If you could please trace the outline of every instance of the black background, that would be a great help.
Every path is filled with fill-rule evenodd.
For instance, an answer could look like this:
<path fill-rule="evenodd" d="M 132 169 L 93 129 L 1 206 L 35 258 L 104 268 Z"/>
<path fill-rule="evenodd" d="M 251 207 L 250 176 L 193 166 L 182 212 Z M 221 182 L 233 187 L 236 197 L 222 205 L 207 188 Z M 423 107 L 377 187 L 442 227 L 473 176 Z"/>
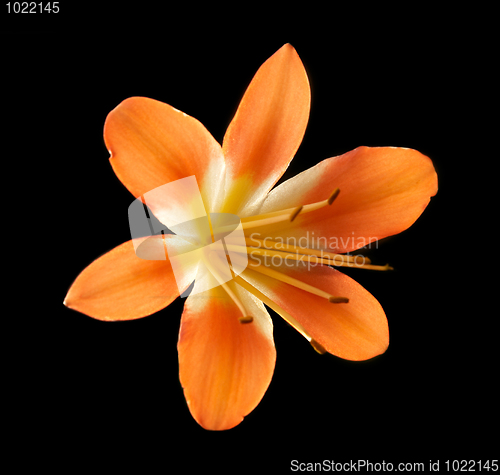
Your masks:
<path fill-rule="evenodd" d="M 479 125 L 493 107 L 488 87 L 493 61 L 487 29 L 482 27 L 486 12 L 473 17 L 411 11 L 352 11 L 279 8 L 272 19 L 265 8 L 237 11 L 213 8 L 184 12 L 158 11 L 144 4 L 92 13 L 63 2 L 59 16 L 2 16 L 9 23 L 1 36 L 3 53 L 4 179 L 6 203 L 5 254 L 12 266 L 5 299 L 16 302 L 4 315 L 6 322 L 4 366 L 12 399 L 7 412 L 15 418 L 10 440 L 26 457 L 44 465 L 111 467 L 138 460 L 143 474 L 151 461 L 169 473 L 178 462 L 186 469 L 241 472 L 244 468 L 288 473 L 291 461 L 308 462 L 363 460 L 395 463 L 439 461 L 500 458 L 490 430 L 498 421 L 496 322 L 499 310 L 485 308 L 492 296 L 486 284 L 495 275 L 478 269 L 493 256 L 483 249 L 492 247 L 491 226 L 480 214 L 497 203 L 486 195 L 485 179 L 493 170 L 495 150 L 480 154 L 477 147 L 493 141 L 493 124 Z M 190 417 L 178 378 L 176 343 L 183 303 L 180 299 L 153 316 L 132 322 L 102 323 L 66 308 L 61 304 L 72 281 L 91 261 L 129 238 L 127 210 L 133 198 L 112 172 L 101 133 L 107 113 L 127 97 L 141 95 L 166 102 L 200 120 L 220 142 L 246 87 L 259 66 L 287 41 L 296 48 L 308 72 L 312 93 L 311 116 L 304 140 L 284 180 L 322 160 L 362 145 L 412 147 L 432 158 L 439 176 L 439 192 L 412 228 L 383 242 L 369 255 L 375 263 L 394 265 L 395 272 L 386 273 L 352 270 L 348 273 L 380 300 L 389 320 L 391 342 L 387 353 L 369 361 L 354 363 L 329 355 L 319 356 L 303 338 L 272 312 L 278 357 L 273 380 L 261 403 L 238 427 L 226 432 L 206 432 Z"/>

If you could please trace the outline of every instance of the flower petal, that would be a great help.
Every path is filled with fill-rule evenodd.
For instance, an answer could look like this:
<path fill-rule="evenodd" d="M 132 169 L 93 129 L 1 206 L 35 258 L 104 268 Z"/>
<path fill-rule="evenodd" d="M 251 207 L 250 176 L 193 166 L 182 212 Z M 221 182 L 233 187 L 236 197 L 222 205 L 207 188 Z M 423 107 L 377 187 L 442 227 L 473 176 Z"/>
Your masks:
<path fill-rule="evenodd" d="M 314 267 L 300 267 L 284 262 L 280 265 L 271 267 L 289 276 L 300 280 L 334 296 L 348 297 L 349 303 L 330 303 L 327 299 L 313 294 L 289 284 L 259 273 L 249 267 L 240 275 L 295 319 L 315 341 L 321 344 L 328 352 L 347 360 L 363 360 L 371 358 L 384 352 L 387 348 L 389 341 L 388 323 L 384 311 L 376 299 L 360 285 L 349 277 L 330 267 L 321 265 Z"/>
<path fill-rule="evenodd" d="M 236 113 L 226 132 L 223 143 L 223 149 L 227 167 L 225 212 L 237 214 L 244 217 L 253 205 L 261 203 L 260 199 L 269 191 L 285 171 L 301 142 L 307 125 L 310 106 L 310 88 L 306 72 L 298 55 L 292 45 L 286 44 L 265 62 L 256 73 L 244 95 Z"/>
<path fill-rule="evenodd" d="M 207 211 L 217 211 L 222 198 L 224 181 L 224 160 L 220 146 L 200 122 L 167 104 L 152 99 L 141 97 L 133 97 L 125 100 L 109 113 L 104 126 L 104 138 L 111 155 L 110 162 L 117 176 L 136 198 L 157 187 L 176 180 L 194 175 L 196 176 Z M 159 207 L 169 206 L 167 199 Z M 154 203 L 148 200 L 148 206 L 154 207 Z"/>
<path fill-rule="evenodd" d="M 292 222 L 270 228 L 259 228 L 263 236 L 306 238 L 316 237 L 316 242 L 309 242 L 309 246 L 320 248 L 328 247 L 337 252 L 349 252 L 364 246 L 375 240 L 399 233 L 408 228 L 418 218 L 437 191 L 437 176 L 431 160 L 416 150 L 402 148 L 384 147 L 378 148 L 360 147 L 343 155 L 325 160 L 281 184 L 269 194 L 261 209 L 263 213 L 290 208 L 327 199 L 332 191 L 338 187 L 341 192 L 331 206 L 306 214 L 300 215 Z M 326 239 L 328 246 L 323 245 Z"/>
<path fill-rule="evenodd" d="M 202 427 L 212 430 L 224 430 L 234 427 L 242 421 L 244 416 L 251 412 L 261 400 L 271 380 L 274 369 L 276 354 L 273 341 L 271 320 L 263 305 L 244 289 L 234 286 L 238 295 L 251 310 L 254 319 L 252 323 L 242 324 L 237 320 L 241 314 L 236 306 L 220 286 L 203 293 L 188 297 L 183 312 L 178 344 L 180 375 L 180 379 L 191 414 Z"/>
<path fill-rule="evenodd" d="M 133 242 L 129 241 L 116 247 L 93 262 L 80 273 L 70 288 L 64 302 L 66 306 L 97 319 L 109 321 L 137 319 L 159 311 L 171 303 L 180 293 L 169 260 L 148 260 L 138 257 L 135 252 Z M 154 254 L 165 253 L 162 236 L 153 236 L 143 243 L 141 249 L 143 257 L 148 252 Z M 182 239 L 173 235 L 165 236 L 171 246 L 175 246 L 177 242 L 182 247 Z M 186 282 L 180 282 L 181 287 L 187 287 L 190 282 L 186 278 Z"/>

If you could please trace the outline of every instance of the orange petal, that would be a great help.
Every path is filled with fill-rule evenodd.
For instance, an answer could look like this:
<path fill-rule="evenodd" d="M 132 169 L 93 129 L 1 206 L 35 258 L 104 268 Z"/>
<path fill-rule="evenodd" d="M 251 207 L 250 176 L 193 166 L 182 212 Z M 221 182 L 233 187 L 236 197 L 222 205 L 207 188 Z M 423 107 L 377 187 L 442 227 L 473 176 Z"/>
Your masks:
<path fill-rule="evenodd" d="M 280 266 L 271 266 L 279 271 L 329 293 L 333 296 L 348 297 L 349 303 L 331 303 L 326 299 L 257 272 L 249 268 L 240 275 L 294 318 L 314 340 L 322 345 L 329 352 L 347 360 L 366 360 L 382 353 L 387 349 L 389 341 L 388 323 L 384 311 L 376 299 L 358 283 L 335 269 L 320 265 L 309 269 L 283 262 Z"/>
<path fill-rule="evenodd" d="M 224 138 L 223 149 L 227 167 L 225 212 L 245 215 L 245 204 L 248 208 L 266 194 L 283 174 L 301 142 L 307 125 L 310 105 L 310 88 L 306 72 L 297 53 L 291 45 L 286 44 L 265 62 L 256 73 L 244 95 Z"/>
<path fill-rule="evenodd" d="M 169 305 L 180 293 L 169 260 L 146 260 L 136 255 L 132 241 L 128 241 L 116 247 L 93 262 L 79 274 L 69 290 L 64 302 L 66 306 L 97 319 L 109 321 L 137 319 L 154 313 Z M 147 251 L 155 251 L 157 246 L 164 254 L 164 247 L 161 235 L 150 238 L 142 245 L 148 247 Z M 169 244 L 175 245 L 175 240 L 181 240 L 176 236 L 170 235 L 164 237 L 169 240 Z M 187 287 L 190 282 L 185 282 L 180 285 Z M 141 254 L 145 254 L 143 246 Z"/>
<path fill-rule="evenodd" d="M 224 179 L 224 160 L 220 146 L 200 122 L 167 104 L 143 97 L 133 97 L 123 101 L 107 116 L 104 129 L 104 138 L 111 155 L 110 162 L 117 176 L 136 198 L 155 188 L 175 180 L 195 175 L 208 212 L 217 210 L 222 198 Z M 161 206 L 168 206 L 168 199 Z M 148 199 L 148 205 L 154 204 Z"/>
<path fill-rule="evenodd" d="M 286 237 L 309 238 L 314 237 L 317 243 L 308 244 L 317 247 L 327 247 L 338 252 L 348 252 L 362 247 L 377 239 L 396 234 L 406 229 L 418 218 L 437 191 L 437 176 L 431 160 L 416 150 L 402 148 L 384 147 L 378 148 L 360 147 L 343 155 L 325 160 L 280 185 L 269 194 L 261 209 L 263 213 L 325 200 L 336 187 L 340 188 L 340 193 L 331 206 L 306 214 L 300 215 L 291 223 L 286 223 L 279 228 L 275 225 L 273 229 L 259 228 L 263 236 Z"/>
<path fill-rule="evenodd" d="M 230 429 L 240 423 L 245 415 L 251 412 L 261 400 L 270 382 L 274 369 L 276 355 L 272 333 L 272 324 L 268 314 L 263 305 L 246 291 L 238 286 L 234 286 L 240 298 L 250 310 L 254 319 L 252 323 L 239 323 L 240 311 L 220 286 L 203 293 L 188 297 L 183 312 L 178 344 L 180 375 L 180 379 L 189 408 L 196 421 L 205 429 L 216 430 Z"/>

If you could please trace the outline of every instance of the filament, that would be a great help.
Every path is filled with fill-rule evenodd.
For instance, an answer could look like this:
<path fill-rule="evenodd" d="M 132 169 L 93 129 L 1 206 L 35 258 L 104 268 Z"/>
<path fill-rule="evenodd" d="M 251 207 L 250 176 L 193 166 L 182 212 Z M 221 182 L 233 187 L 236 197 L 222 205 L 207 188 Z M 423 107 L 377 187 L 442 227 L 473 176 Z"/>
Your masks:
<path fill-rule="evenodd" d="M 225 282 L 216 267 L 219 267 L 218 259 L 215 259 L 216 265 L 212 264 L 210 257 L 204 259 L 205 264 L 209 270 L 236 305 L 242 315 L 238 320 L 242 323 L 250 323 L 253 321 L 253 317 L 249 313 L 241 300 L 231 288 L 229 282 Z M 230 267 L 233 278 L 235 277 L 231 267 Z"/>
<path fill-rule="evenodd" d="M 285 274 L 263 265 L 252 258 L 252 264 L 250 264 L 251 269 L 273 278 L 301 289 L 313 294 L 324 298 L 328 300 L 332 303 L 348 303 L 349 299 L 345 297 L 336 297 L 327 292 Z"/>
<path fill-rule="evenodd" d="M 298 214 L 305 214 L 322 208 L 331 205 L 337 197 L 340 192 L 339 188 L 336 188 L 331 194 L 328 199 L 318 202 L 297 207 L 287 209 L 279 211 L 271 212 L 242 219 L 242 228 L 247 229 L 274 224 L 285 221 L 292 221 L 296 218 Z"/>

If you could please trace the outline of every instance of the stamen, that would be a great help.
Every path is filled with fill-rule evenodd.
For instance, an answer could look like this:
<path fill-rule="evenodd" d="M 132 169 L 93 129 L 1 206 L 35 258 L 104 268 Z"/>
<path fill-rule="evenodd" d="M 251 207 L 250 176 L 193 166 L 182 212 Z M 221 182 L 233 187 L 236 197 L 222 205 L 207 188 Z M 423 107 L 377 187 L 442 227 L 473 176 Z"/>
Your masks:
<path fill-rule="evenodd" d="M 294 210 L 290 216 L 290 222 L 293 222 L 295 218 L 296 218 L 303 208 L 303 206 L 299 206 Z"/>
<path fill-rule="evenodd" d="M 235 275 L 233 279 L 236 283 L 251 293 L 269 307 L 277 313 L 288 323 L 292 326 L 300 333 L 309 341 L 313 340 L 311 336 L 307 333 L 300 323 L 295 320 L 291 315 L 280 307 L 278 305 L 248 282 L 239 276 Z"/>
<path fill-rule="evenodd" d="M 348 263 L 344 263 L 346 264 L 341 264 L 338 266 L 357 268 L 380 271 L 390 271 L 394 270 L 394 268 L 388 264 L 384 265 L 385 266 L 377 265 L 353 264 L 349 263 Z M 338 264 L 332 264 L 336 266 Z"/>
<path fill-rule="evenodd" d="M 239 322 L 244 324 L 253 322 L 253 317 L 251 316 L 242 316 L 244 317 L 239 317 Z"/>
<path fill-rule="evenodd" d="M 346 297 L 338 297 L 330 296 L 329 298 L 329 302 L 332 303 L 348 303 L 349 301 L 350 300 Z"/>
<path fill-rule="evenodd" d="M 300 334 L 306 338 L 314 349 L 320 354 L 326 353 L 326 349 L 309 335 L 298 321 L 294 319 L 291 315 L 280 307 L 265 295 L 245 280 L 239 276 L 234 276 L 234 280 L 241 286 L 251 293 L 269 307 L 277 313 L 288 323 L 297 330 Z"/>
<path fill-rule="evenodd" d="M 332 193 L 328 199 L 328 205 L 331 205 L 335 199 L 336 199 L 340 192 L 340 189 L 338 188 L 336 188 Z"/>
<path fill-rule="evenodd" d="M 297 207 L 274 212 L 266 213 L 259 215 L 248 217 L 241 220 L 243 229 L 250 229 L 256 227 L 274 224 L 285 221 L 293 221 L 299 213 L 304 214 L 324 207 L 332 204 L 340 192 L 339 188 L 336 188 L 332 193 L 328 199 L 318 202 Z"/>
<path fill-rule="evenodd" d="M 275 270 L 265 266 L 255 260 L 252 261 L 256 264 L 250 264 L 251 268 L 263 274 L 306 291 L 315 295 L 325 298 L 332 303 L 348 303 L 349 299 L 345 297 L 336 297 L 326 292 L 311 285 L 294 278 Z"/>
<path fill-rule="evenodd" d="M 324 354 L 327 352 L 325 348 L 315 340 L 311 338 L 310 342 L 311 346 L 320 354 Z"/>
<path fill-rule="evenodd" d="M 204 259 L 205 264 L 215 278 L 233 301 L 240 311 L 243 316 L 239 318 L 240 323 L 250 323 L 253 321 L 253 317 L 248 315 L 248 312 L 240 299 L 230 287 L 229 282 L 225 282 L 215 267 L 211 261 L 210 263 L 210 256 L 208 259 Z"/>

